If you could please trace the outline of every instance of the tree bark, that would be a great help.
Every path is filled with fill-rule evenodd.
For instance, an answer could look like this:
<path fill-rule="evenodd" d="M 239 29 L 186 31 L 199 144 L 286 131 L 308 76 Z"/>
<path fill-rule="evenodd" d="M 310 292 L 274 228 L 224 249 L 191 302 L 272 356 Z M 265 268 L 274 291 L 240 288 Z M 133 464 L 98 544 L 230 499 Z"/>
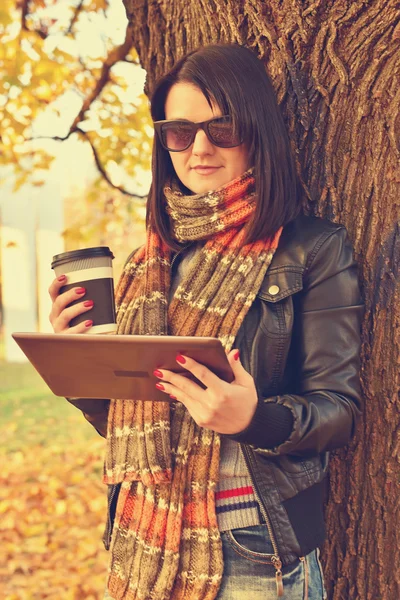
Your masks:
<path fill-rule="evenodd" d="M 329 600 L 397 600 L 400 596 L 399 463 L 400 459 L 399 392 L 400 340 L 400 288 L 399 284 L 400 242 L 399 208 L 400 204 L 400 2 L 393 0 L 211 0 L 123 0 L 132 29 L 133 42 L 147 76 L 146 93 L 151 92 L 155 80 L 186 52 L 202 45 L 219 42 L 235 42 L 252 48 L 264 62 L 275 88 L 288 128 L 306 193 L 305 208 L 307 212 L 345 224 L 354 244 L 366 308 L 363 326 L 362 375 L 365 410 L 354 441 L 345 449 L 334 453 L 330 467 L 330 493 L 326 508 L 328 534 L 322 557 Z"/>

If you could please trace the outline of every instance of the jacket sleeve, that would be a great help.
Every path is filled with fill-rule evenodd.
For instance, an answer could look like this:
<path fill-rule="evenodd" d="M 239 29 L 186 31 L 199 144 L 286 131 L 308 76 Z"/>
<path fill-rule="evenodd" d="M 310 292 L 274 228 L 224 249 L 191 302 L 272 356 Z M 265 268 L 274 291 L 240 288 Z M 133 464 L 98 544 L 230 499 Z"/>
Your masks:
<path fill-rule="evenodd" d="M 364 310 L 358 283 L 357 266 L 354 260 L 352 247 L 345 228 L 341 227 L 328 235 L 313 251 L 304 274 L 302 291 L 294 301 L 294 322 L 292 343 L 294 350 L 292 354 L 298 375 L 294 392 L 267 398 L 260 398 L 251 423 L 245 430 L 229 437 L 239 442 L 248 444 L 256 451 L 269 456 L 288 454 L 302 455 L 319 453 L 341 447 L 347 444 L 353 436 L 356 422 L 361 410 L 361 394 L 359 377 L 360 359 L 360 336 L 361 322 Z"/>
<path fill-rule="evenodd" d="M 65 398 L 77 408 L 81 410 L 85 418 L 96 430 L 102 437 L 107 437 L 107 426 L 109 406 L 110 399 L 95 399 L 73 398 Z"/>

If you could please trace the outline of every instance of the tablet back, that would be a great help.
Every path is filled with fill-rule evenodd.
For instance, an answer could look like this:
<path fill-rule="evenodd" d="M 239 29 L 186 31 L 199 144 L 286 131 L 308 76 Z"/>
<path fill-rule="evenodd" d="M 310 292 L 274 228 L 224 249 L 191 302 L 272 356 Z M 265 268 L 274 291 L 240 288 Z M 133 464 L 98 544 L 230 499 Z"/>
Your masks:
<path fill-rule="evenodd" d="M 228 382 L 233 380 L 233 375 L 220 340 L 213 338 L 168 336 L 63 334 L 25 333 L 13 333 L 13 337 L 24 353 L 55 395 L 64 397 L 87 398 L 111 398 L 168 401 L 170 396 L 156 389 L 155 384 L 160 380 L 153 375 L 154 369 L 163 368 L 191 376 L 175 359 L 177 354 L 183 354 L 191 357 L 209 368 L 221 378 Z"/>

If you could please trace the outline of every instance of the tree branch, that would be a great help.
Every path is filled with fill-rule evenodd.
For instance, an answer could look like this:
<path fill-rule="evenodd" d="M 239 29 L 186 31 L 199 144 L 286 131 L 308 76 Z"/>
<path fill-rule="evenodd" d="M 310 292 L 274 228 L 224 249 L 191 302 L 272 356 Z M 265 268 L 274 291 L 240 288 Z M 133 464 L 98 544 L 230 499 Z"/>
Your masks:
<path fill-rule="evenodd" d="M 61 142 L 65 141 L 70 137 L 72 133 L 76 133 L 85 139 L 90 144 L 97 169 L 108 184 L 115 189 L 128 196 L 139 199 L 147 199 L 148 195 L 141 195 L 127 191 L 122 187 L 117 185 L 112 182 L 103 164 L 102 163 L 98 153 L 88 133 L 77 127 L 74 132 L 69 131 L 65 137 L 57 136 L 37 136 L 26 139 L 28 141 L 33 141 L 47 139 Z"/>
<path fill-rule="evenodd" d="M 109 81 L 110 77 L 110 72 L 112 68 L 117 62 L 125 60 L 130 51 L 133 46 L 133 41 L 131 33 L 131 25 L 127 24 L 126 33 L 124 43 L 110 51 L 103 64 L 99 78 L 92 92 L 86 96 L 81 109 L 75 118 L 70 129 L 70 133 L 72 133 L 79 130 L 78 125 L 84 118 L 86 113 L 92 104 L 99 96 L 106 85 Z"/>
<path fill-rule="evenodd" d="M 90 144 L 97 169 L 110 186 L 118 190 L 123 194 L 134 198 L 143 199 L 147 198 L 147 195 L 140 195 L 129 192 L 122 187 L 114 184 L 111 180 L 108 174 L 88 133 L 79 128 L 79 124 L 84 120 L 86 112 L 89 110 L 92 104 L 99 96 L 111 78 L 111 68 L 118 62 L 123 61 L 140 65 L 137 61 L 129 60 L 128 55 L 133 46 L 133 39 L 131 33 L 131 24 L 128 23 L 126 30 L 125 39 L 123 43 L 110 51 L 103 64 L 100 75 L 93 90 L 83 100 L 82 107 L 72 123 L 68 132 L 65 136 L 40 136 L 29 138 L 30 140 L 45 139 L 51 139 L 57 141 L 65 141 L 74 133 L 76 133 L 84 138 Z M 29 13 L 29 0 L 21 0 L 22 20 L 22 28 L 27 31 L 30 31 L 26 24 L 26 18 Z M 83 6 L 84 0 L 82 0 L 76 8 L 68 30 L 66 33 L 70 33 L 73 26 L 76 21 Z M 44 32 L 35 30 L 43 39 L 48 36 Z"/>
<path fill-rule="evenodd" d="M 26 20 L 29 15 L 29 4 L 30 0 L 20 0 L 21 14 L 21 30 L 29 32 L 33 32 L 27 26 Z M 48 35 L 47 31 L 40 29 L 35 29 L 34 32 L 38 35 L 44 40 L 46 39 Z"/>
<path fill-rule="evenodd" d="M 70 131 L 66 136 L 56 136 L 40 135 L 26 138 L 26 141 L 46 140 L 62 141 L 60 142 L 65 141 L 70 137 L 71 133 Z"/>
<path fill-rule="evenodd" d="M 84 0 L 80 0 L 80 2 L 76 7 L 72 18 L 68 28 L 65 32 L 66 35 L 71 34 L 73 26 L 74 26 L 78 19 L 84 3 Z"/>
<path fill-rule="evenodd" d="M 23 30 L 27 30 L 26 22 L 26 18 L 29 13 L 29 0 L 21 0 L 20 6 L 21 10 L 21 27 Z"/>
<path fill-rule="evenodd" d="M 104 166 L 101 161 L 98 153 L 88 133 L 81 130 L 77 127 L 76 132 L 86 140 L 88 141 L 91 147 L 96 165 L 98 170 L 102 176 L 112 188 L 119 190 L 122 194 L 139 199 L 147 199 L 148 195 L 139 195 L 128 191 L 122 187 L 117 185 L 112 182 Z"/>
<path fill-rule="evenodd" d="M 29 6 L 30 0 L 19 0 L 18 4 L 21 9 L 21 29 L 24 31 L 36 33 L 38 35 L 44 40 L 48 37 L 48 32 L 47 27 L 41 24 L 41 28 L 32 30 L 28 28 L 26 21 L 30 13 L 29 10 Z M 68 27 L 63 33 L 64 35 L 68 35 L 72 33 L 73 28 L 78 19 L 83 7 L 85 0 L 80 0 L 79 4 L 75 8 L 72 18 Z"/>

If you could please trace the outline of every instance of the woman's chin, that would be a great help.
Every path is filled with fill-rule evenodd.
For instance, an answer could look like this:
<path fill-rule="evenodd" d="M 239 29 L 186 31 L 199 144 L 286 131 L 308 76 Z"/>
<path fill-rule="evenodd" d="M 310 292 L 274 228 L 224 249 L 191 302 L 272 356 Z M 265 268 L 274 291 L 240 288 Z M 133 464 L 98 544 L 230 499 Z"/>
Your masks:
<path fill-rule="evenodd" d="M 191 181 L 183 182 L 186 187 L 191 190 L 193 194 L 203 194 L 217 189 L 229 182 L 227 179 L 220 176 L 197 176 L 189 179 Z"/>

